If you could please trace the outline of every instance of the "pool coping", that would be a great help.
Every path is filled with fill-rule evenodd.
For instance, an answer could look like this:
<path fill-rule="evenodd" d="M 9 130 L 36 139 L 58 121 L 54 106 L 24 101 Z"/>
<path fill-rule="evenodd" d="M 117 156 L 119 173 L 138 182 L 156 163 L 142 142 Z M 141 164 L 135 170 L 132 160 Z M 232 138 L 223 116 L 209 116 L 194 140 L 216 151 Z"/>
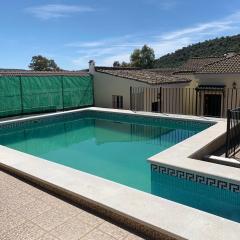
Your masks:
<path fill-rule="evenodd" d="M 238 239 L 237 232 L 240 232 L 240 224 L 181 204 L 161 198 L 108 180 L 89 174 L 55 163 L 45 160 L 40 161 L 37 157 L 14 150 L 0 145 L 0 166 L 9 169 L 9 171 L 17 171 L 23 175 L 30 176 L 33 180 L 40 181 L 60 189 L 65 190 L 65 194 L 73 194 L 95 203 L 106 208 L 147 226 L 169 236 L 179 239 Z M 190 144 L 189 148 L 180 143 L 170 148 L 170 152 L 173 158 L 180 158 L 175 162 L 180 169 L 185 158 L 191 166 L 182 166 L 190 171 L 196 171 L 196 167 L 199 166 L 201 171 L 203 166 L 208 167 L 207 174 L 215 173 L 216 177 L 225 177 L 214 172 L 220 169 L 221 174 L 228 172 L 227 177 L 231 180 L 239 183 L 240 175 L 239 169 L 233 174 L 228 173 L 235 168 L 205 162 L 190 158 L 199 148 L 195 145 L 201 135 L 205 138 L 199 144 L 201 146 L 214 140 L 211 136 L 206 139 L 206 133 L 208 129 L 217 136 L 221 136 L 226 125 L 226 121 L 207 118 L 184 116 L 184 120 L 214 121 L 216 124 L 196 135 L 182 142 Z M 6 120 L 0 123 L 1 124 L 17 121 L 24 121 L 28 119 L 33 119 L 58 115 L 87 110 L 93 110 L 111 112 L 125 113 L 129 114 L 176 118 L 175 115 L 136 113 L 126 110 L 115 110 L 92 107 L 84 109 L 65 112 L 46 114 L 40 116 L 26 117 L 20 119 Z M 154 164 L 173 165 L 167 161 L 168 149 L 150 158 Z M 173 148 L 180 146 L 181 149 L 176 153 Z M 178 155 L 185 153 L 184 158 Z M 187 140 L 194 138 L 190 143 Z M 177 118 L 181 119 L 182 117 L 178 115 Z M 228 170 L 223 171 L 224 167 Z"/>

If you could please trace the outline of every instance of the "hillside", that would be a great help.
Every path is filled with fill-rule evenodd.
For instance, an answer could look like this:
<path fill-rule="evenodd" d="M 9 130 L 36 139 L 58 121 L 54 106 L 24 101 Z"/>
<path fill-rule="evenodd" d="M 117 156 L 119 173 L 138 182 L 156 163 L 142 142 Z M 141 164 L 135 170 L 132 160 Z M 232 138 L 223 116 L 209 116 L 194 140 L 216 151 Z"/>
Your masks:
<path fill-rule="evenodd" d="M 189 58 L 194 57 L 198 57 L 219 56 L 223 56 L 225 53 L 233 51 L 236 52 L 240 52 L 240 33 L 239 35 L 217 38 L 212 40 L 208 40 L 203 42 L 191 45 L 178 50 L 173 53 L 165 55 L 155 60 L 155 64 L 154 67 L 157 68 L 163 68 L 176 67 L 180 66 L 186 62 Z"/>

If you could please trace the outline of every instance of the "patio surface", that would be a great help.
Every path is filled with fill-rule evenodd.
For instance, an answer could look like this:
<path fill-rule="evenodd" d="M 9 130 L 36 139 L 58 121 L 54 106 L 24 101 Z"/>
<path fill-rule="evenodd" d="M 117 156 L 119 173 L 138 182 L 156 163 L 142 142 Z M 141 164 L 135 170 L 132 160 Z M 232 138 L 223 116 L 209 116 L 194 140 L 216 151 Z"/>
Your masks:
<path fill-rule="evenodd" d="M 121 239 L 128 240 L 138 240 L 143 239 L 118 226 L 105 220 L 82 209 L 45 192 L 0 170 L 0 239 L 3 240 L 55 240 L 111 240 Z"/>

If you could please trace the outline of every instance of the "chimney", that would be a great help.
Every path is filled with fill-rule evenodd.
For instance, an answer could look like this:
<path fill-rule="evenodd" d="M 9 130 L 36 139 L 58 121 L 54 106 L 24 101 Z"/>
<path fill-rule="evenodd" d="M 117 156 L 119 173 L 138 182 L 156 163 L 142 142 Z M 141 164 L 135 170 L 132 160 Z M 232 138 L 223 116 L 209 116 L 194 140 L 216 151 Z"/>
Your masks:
<path fill-rule="evenodd" d="M 89 72 L 90 74 L 94 74 L 95 70 L 95 61 L 94 60 L 90 60 L 89 63 Z"/>
<path fill-rule="evenodd" d="M 225 54 L 224 53 L 224 57 L 229 58 L 234 56 L 235 54 L 236 56 L 236 52 L 232 51 L 230 52 L 229 52 Z"/>

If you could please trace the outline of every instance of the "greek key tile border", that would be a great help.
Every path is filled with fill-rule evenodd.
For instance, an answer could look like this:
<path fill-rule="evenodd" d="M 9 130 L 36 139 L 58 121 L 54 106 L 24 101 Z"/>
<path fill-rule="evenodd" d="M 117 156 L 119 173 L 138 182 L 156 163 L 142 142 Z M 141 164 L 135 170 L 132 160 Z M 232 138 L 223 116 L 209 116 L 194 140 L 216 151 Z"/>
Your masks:
<path fill-rule="evenodd" d="M 151 171 L 163 174 L 167 174 L 167 175 L 195 182 L 215 187 L 222 189 L 232 191 L 230 192 L 240 193 L 240 185 L 220 180 L 213 178 L 192 173 L 186 172 L 176 169 L 166 167 L 154 164 L 151 164 Z"/>

